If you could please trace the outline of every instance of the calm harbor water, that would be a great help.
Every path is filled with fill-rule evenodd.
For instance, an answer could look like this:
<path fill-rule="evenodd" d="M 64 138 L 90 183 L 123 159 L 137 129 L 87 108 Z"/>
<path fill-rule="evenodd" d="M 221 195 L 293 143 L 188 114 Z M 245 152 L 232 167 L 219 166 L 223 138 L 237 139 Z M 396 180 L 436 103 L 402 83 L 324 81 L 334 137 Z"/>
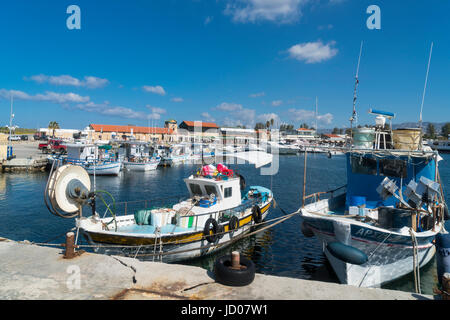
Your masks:
<path fill-rule="evenodd" d="M 194 260 L 186 263 L 212 270 L 214 261 L 217 256 L 236 249 L 250 257 L 256 264 L 257 272 L 265 274 L 339 283 L 337 278 L 322 252 L 322 248 L 316 238 L 305 238 L 300 231 L 301 217 L 294 217 L 276 226 L 245 239 L 209 257 Z M 37 242 L 63 243 L 63 237 L 57 237 L 74 227 L 74 220 L 55 217 L 49 213 L 42 199 L 48 173 L 29 173 L 9 174 L 0 174 L 0 236 L 16 240 L 27 240 Z M 155 171 L 140 173 L 123 172 L 117 177 L 96 177 L 97 188 L 109 191 L 117 201 L 127 201 L 168 197 L 188 193 L 183 180 L 197 169 L 197 165 L 185 164 L 170 168 L 159 168 Z M 279 172 L 273 176 L 260 175 L 260 170 L 248 165 L 234 166 L 245 178 L 248 185 L 261 185 L 272 189 L 278 206 L 271 209 L 268 219 L 277 217 L 296 211 L 301 204 L 303 176 L 303 155 L 297 156 L 279 156 Z M 330 159 L 321 154 L 308 154 L 307 194 L 319 191 L 331 190 L 345 184 L 346 169 L 344 156 L 336 156 Z M 434 258 L 429 264 L 420 270 L 422 293 L 431 294 L 437 282 L 436 263 Z M 450 200 L 450 155 L 443 154 L 444 161 L 440 162 L 440 171 L 447 200 Z M 411 274 L 383 286 L 384 288 L 414 292 L 414 278 Z"/>

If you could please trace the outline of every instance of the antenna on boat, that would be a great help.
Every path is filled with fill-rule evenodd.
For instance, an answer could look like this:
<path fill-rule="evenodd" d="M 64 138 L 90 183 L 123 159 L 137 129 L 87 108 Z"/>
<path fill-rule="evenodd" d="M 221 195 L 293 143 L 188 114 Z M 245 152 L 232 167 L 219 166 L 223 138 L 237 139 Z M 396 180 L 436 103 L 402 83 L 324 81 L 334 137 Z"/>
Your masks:
<path fill-rule="evenodd" d="M 433 41 L 431 44 L 429 57 L 427 69 L 425 80 L 424 88 L 422 98 L 421 106 L 420 110 L 419 123 L 419 128 L 422 128 L 422 114 L 423 110 L 424 100 L 427 84 L 429 72 L 430 64 L 432 55 L 433 43 Z"/>
<path fill-rule="evenodd" d="M 315 121 L 316 133 L 318 129 L 318 98 L 316 95 L 316 108 Z"/>
<path fill-rule="evenodd" d="M 359 78 L 358 80 L 359 73 L 360 61 L 362 53 L 363 43 L 363 41 L 361 41 L 360 50 L 357 67 L 355 78 L 354 96 L 353 99 L 353 110 L 352 115 L 350 119 L 351 127 L 351 134 L 352 136 L 353 125 L 353 121 L 357 122 L 356 103 L 357 97 L 357 87 L 359 83 Z"/>

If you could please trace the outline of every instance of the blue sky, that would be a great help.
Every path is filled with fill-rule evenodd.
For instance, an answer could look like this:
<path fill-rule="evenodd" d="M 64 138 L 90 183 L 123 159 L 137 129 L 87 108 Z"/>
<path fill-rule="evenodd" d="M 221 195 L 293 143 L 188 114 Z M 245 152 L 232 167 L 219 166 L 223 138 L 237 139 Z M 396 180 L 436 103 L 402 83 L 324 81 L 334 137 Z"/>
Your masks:
<path fill-rule="evenodd" d="M 434 44 L 423 115 L 424 121 L 444 122 L 450 120 L 449 98 L 450 52 L 449 21 L 450 3 L 446 1 L 280 0 L 158 0 L 148 1 L 18 0 L 2 4 L 0 14 L 2 49 L 0 53 L 0 107 L 4 124 L 9 123 L 10 94 L 14 95 L 15 124 L 21 127 L 46 127 L 50 121 L 56 121 L 64 128 L 83 128 L 90 123 L 153 125 L 162 126 L 165 119 L 214 121 L 224 126 L 241 125 L 253 127 L 255 123 L 273 118 L 279 123 L 290 123 L 298 127 L 302 122 L 314 125 L 315 97 L 319 98 L 319 128 L 347 127 L 352 108 L 353 88 L 360 43 L 364 41 L 359 78 L 357 110 L 360 124 L 373 123 L 373 117 L 367 114 L 369 107 L 397 113 L 396 123 L 418 120 L 430 45 Z M 75 4 L 81 8 L 81 30 L 69 30 L 66 25 L 68 6 Z M 366 25 L 368 6 L 374 4 L 381 8 L 381 30 L 369 30 Z"/>

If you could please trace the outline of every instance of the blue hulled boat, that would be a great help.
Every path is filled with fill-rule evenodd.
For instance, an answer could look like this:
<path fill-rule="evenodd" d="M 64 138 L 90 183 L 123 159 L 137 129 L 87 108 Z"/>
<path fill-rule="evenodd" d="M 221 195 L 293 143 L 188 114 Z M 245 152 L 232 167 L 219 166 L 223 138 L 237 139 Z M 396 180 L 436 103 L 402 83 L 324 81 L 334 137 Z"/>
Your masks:
<path fill-rule="evenodd" d="M 384 122 L 381 117 L 392 117 L 380 112 L 371 112 L 379 115 L 375 128 L 364 128 L 353 132 L 353 143 L 346 152 L 347 184 L 336 190 L 304 196 L 303 206 L 299 211 L 303 219 L 302 228 L 304 236 L 316 236 L 323 245 L 323 250 L 341 283 L 364 287 L 376 287 L 419 269 L 431 260 L 436 251 L 433 241 L 439 232 L 444 232 L 444 222 L 446 207 L 439 175 L 438 163 L 442 159 L 437 152 L 421 144 L 421 131 L 416 129 L 396 130 L 385 130 Z M 323 200 L 325 194 L 330 196 Z"/>

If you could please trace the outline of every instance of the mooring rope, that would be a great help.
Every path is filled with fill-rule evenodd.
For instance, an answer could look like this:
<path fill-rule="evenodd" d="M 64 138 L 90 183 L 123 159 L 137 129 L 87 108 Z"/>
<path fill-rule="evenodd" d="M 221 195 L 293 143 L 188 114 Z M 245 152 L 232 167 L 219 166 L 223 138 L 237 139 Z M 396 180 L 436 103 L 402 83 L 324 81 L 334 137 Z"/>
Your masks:
<path fill-rule="evenodd" d="M 220 247 L 261 232 L 289 219 L 299 213 L 298 211 L 289 214 L 279 206 L 280 211 L 285 215 L 250 225 L 243 226 L 243 230 L 253 227 L 258 227 L 264 225 L 268 225 L 264 227 L 249 233 L 239 235 L 225 242 L 218 244 L 212 244 L 192 249 L 180 250 L 168 252 L 162 252 L 162 245 L 178 244 L 178 245 L 190 242 L 188 240 L 185 242 L 179 240 L 162 243 L 161 235 L 159 238 L 160 252 L 156 254 L 156 246 L 158 237 L 155 237 L 155 243 L 150 245 L 113 245 L 103 246 L 99 244 L 94 245 L 82 244 L 75 246 L 78 248 L 82 247 L 89 248 L 97 248 L 101 247 L 106 248 L 139 248 L 135 255 L 136 256 L 160 256 L 161 260 L 163 255 L 174 254 L 185 252 L 210 248 L 211 246 Z M 62 244 L 38 243 L 36 242 L 27 242 L 27 243 L 36 245 L 62 247 Z M 154 249 L 154 253 L 145 253 L 137 254 L 141 249 L 151 247 L 152 245 Z M 227 231 L 215 233 L 219 236 L 234 232 L 236 230 L 231 230 Z M 207 235 L 203 235 L 198 241 L 206 239 Z M 274 198 L 273 201 L 276 203 Z M 57 237 L 63 236 L 61 235 Z"/>
<path fill-rule="evenodd" d="M 421 294 L 420 281 L 420 265 L 418 259 L 418 245 L 417 240 L 415 236 L 415 233 L 411 227 L 409 231 L 410 232 L 412 240 L 413 246 L 413 265 L 414 273 L 415 287 L 416 293 L 417 293 Z"/>

